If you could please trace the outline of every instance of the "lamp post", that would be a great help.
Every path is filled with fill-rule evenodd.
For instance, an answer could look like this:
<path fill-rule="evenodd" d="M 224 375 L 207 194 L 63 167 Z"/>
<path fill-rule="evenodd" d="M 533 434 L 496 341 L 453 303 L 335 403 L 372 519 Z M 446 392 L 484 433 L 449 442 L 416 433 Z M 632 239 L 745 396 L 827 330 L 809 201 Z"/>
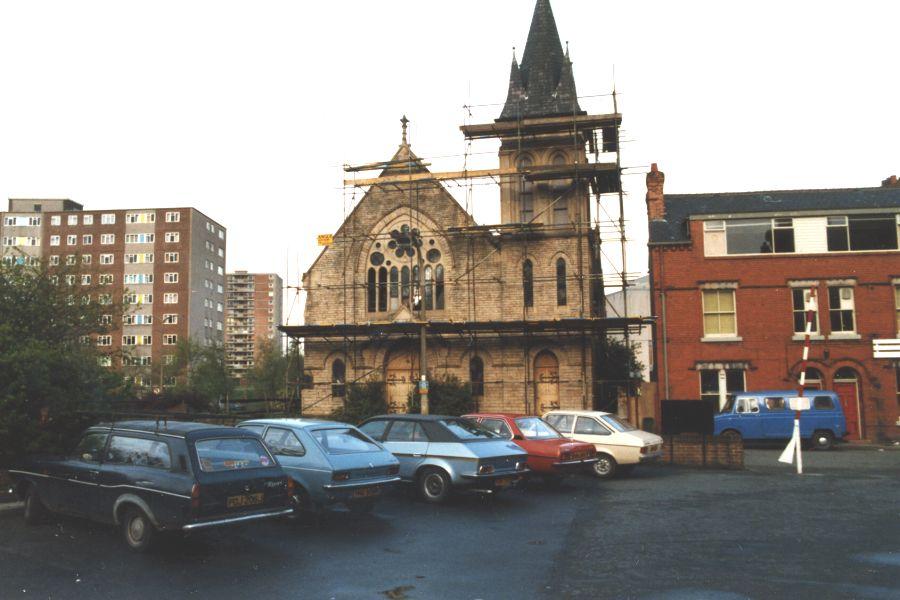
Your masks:
<path fill-rule="evenodd" d="M 391 240 L 388 244 L 389 248 L 394 249 L 398 258 L 417 256 L 417 275 L 415 283 L 416 294 L 410 294 L 410 299 L 417 298 L 420 306 L 419 317 L 421 322 L 420 333 L 420 378 L 417 387 L 421 402 L 421 414 L 425 415 L 429 414 L 429 404 L 427 370 L 427 353 L 426 332 L 427 328 L 425 298 L 424 258 L 422 252 L 423 241 L 419 230 L 404 223 L 399 230 L 392 230 L 390 234 Z"/>

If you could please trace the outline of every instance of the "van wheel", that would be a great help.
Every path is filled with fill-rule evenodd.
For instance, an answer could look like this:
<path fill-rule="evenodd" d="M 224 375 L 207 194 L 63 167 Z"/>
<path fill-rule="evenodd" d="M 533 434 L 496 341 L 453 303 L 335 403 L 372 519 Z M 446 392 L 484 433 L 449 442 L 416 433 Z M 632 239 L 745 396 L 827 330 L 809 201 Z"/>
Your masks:
<path fill-rule="evenodd" d="M 131 549 L 137 552 L 145 552 L 151 547 L 155 537 L 156 531 L 154 526 L 150 520 L 143 511 L 136 507 L 129 507 L 125 509 L 122 520 L 122 532 L 126 542 Z"/>
<path fill-rule="evenodd" d="M 825 430 L 818 430 L 813 434 L 812 441 L 813 448 L 817 450 L 827 450 L 832 448 L 834 444 L 834 436 L 832 432 Z"/>
<path fill-rule="evenodd" d="M 450 488 L 450 482 L 449 478 L 445 472 L 438 468 L 425 468 L 419 475 L 417 482 L 417 486 L 420 497 L 427 502 L 432 503 L 440 503 L 444 501 L 449 494 Z"/>
<path fill-rule="evenodd" d="M 28 491 L 25 499 L 24 520 L 27 525 L 36 525 L 42 523 L 46 517 L 48 512 L 45 506 L 40 499 L 33 484 Z"/>
<path fill-rule="evenodd" d="M 592 469 L 594 475 L 602 479 L 607 479 L 611 478 L 616 474 L 618 467 L 616 460 L 611 456 L 607 454 L 599 454 L 597 462 L 593 464 Z"/>
<path fill-rule="evenodd" d="M 742 436 L 739 431 L 733 430 L 725 430 L 721 435 L 722 438 L 727 441 L 736 443 L 742 441 Z"/>

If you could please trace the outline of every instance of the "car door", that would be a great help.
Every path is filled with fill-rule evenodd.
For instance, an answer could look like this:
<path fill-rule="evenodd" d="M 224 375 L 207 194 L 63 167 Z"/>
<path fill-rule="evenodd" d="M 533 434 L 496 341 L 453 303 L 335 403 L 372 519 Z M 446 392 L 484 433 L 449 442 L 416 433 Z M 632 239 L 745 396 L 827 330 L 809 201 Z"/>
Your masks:
<path fill-rule="evenodd" d="M 760 399 L 753 397 L 742 397 L 737 400 L 735 409 L 738 419 L 739 430 L 742 436 L 746 439 L 762 439 L 762 420 L 760 417 Z"/>
<path fill-rule="evenodd" d="M 792 433 L 793 423 L 792 412 L 787 404 L 787 399 L 783 396 L 768 396 L 763 398 L 760 408 L 759 418 L 761 425 L 761 436 L 766 439 L 785 439 L 791 437 Z"/>
<path fill-rule="evenodd" d="M 94 431 L 84 434 L 76 447 L 66 460 L 60 463 L 58 506 L 64 512 L 85 516 L 90 516 L 95 513 L 96 506 L 100 501 L 100 470 L 101 460 L 106 448 L 109 436 L 109 431 Z"/>
<path fill-rule="evenodd" d="M 331 472 L 322 465 L 312 465 L 308 459 L 306 448 L 295 431 L 285 427 L 269 426 L 262 437 L 266 445 L 289 475 L 307 491 L 320 489 L 321 485 L 331 480 Z"/>
<path fill-rule="evenodd" d="M 502 419 L 486 417 L 480 420 L 481 425 L 492 432 L 506 439 L 512 439 L 513 435 L 507 423 Z"/>
<path fill-rule="evenodd" d="M 428 450 L 428 440 L 420 424 L 414 421 L 396 420 L 391 422 L 384 439 L 384 447 L 397 458 L 400 464 L 400 476 L 406 481 L 412 480 L 419 465 L 423 462 Z"/>
<path fill-rule="evenodd" d="M 179 517 L 187 505 L 187 501 L 176 494 L 187 490 L 173 490 L 174 475 L 172 453 L 168 440 L 160 436 L 129 434 L 114 432 L 111 436 L 100 469 L 100 491 L 97 502 L 91 507 L 91 517 L 100 520 L 109 521 L 113 520 L 115 502 L 125 493 L 135 495 L 145 502 L 155 517 L 162 522 L 170 522 Z"/>
<path fill-rule="evenodd" d="M 611 453 L 615 444 L 612 438 L 613 432 L 603 425 L 595 418 L 588 416 L 578 416 L 575 422 L 573 434 L 573 438 L 577 440 L 594 444 L 600 450 L 604 449 Z"/>

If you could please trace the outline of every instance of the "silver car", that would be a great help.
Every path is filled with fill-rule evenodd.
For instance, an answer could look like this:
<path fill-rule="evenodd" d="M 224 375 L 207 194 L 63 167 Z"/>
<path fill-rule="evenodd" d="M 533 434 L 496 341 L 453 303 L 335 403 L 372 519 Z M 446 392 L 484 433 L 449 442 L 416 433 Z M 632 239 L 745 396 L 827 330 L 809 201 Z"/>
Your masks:
<path fill-rule="evenodd" d="M 400 481 L 398 460 L 382 446 L 351 425 L 337 422 L 300 419 L 260 419 L 242 422 L 238 426 L 258 433 L 286 472 L 295 482 L 294 506 L 298 510 L 318 510 L 335 505 L 344 505 L 352 512 L 369 512 L 386 487 Z"/>
<path fill-rule="evenodd" d="M 426 501 L 436 503 L 444 501 L 453 487 L 487 493 L 493 493 L 514 486 L 527 471 L 527 453 L 515 444 L 468 420 L 457 417 L 397 414 L 374 417 L 359 425 L 362 431 L 382 444 L 399 459 L 401 480 L 415 484 L 418 494 Z"/>

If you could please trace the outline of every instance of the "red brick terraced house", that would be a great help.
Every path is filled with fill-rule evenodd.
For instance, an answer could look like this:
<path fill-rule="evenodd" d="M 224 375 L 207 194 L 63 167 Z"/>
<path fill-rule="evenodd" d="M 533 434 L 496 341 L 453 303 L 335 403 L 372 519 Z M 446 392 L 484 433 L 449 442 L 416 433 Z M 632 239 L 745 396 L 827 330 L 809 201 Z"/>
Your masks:
<path fill-rule="evenodd" d="M 893 178 L 874 188 L 762 191 L 754 192 L 663 195 L 664 174 L 654 165 L 647 177 L 652 310 L 657 317 L 654 339 L 654 378 L 658 385 L 660 400 L 707 399 L 721 406 L 733 392 L 793 388 L 798 384 L 804 337 L 804 300 L 814 288 L 819 299 L 805 381 L 808 388 L 832 390 L 839 394 L 846 413 L 850 440 L 886 441 L 899 439 L 898 406 L 900 402 L 900 358 L 875 358 L 875 347 L 900 337 L 900 187 Z"/>

